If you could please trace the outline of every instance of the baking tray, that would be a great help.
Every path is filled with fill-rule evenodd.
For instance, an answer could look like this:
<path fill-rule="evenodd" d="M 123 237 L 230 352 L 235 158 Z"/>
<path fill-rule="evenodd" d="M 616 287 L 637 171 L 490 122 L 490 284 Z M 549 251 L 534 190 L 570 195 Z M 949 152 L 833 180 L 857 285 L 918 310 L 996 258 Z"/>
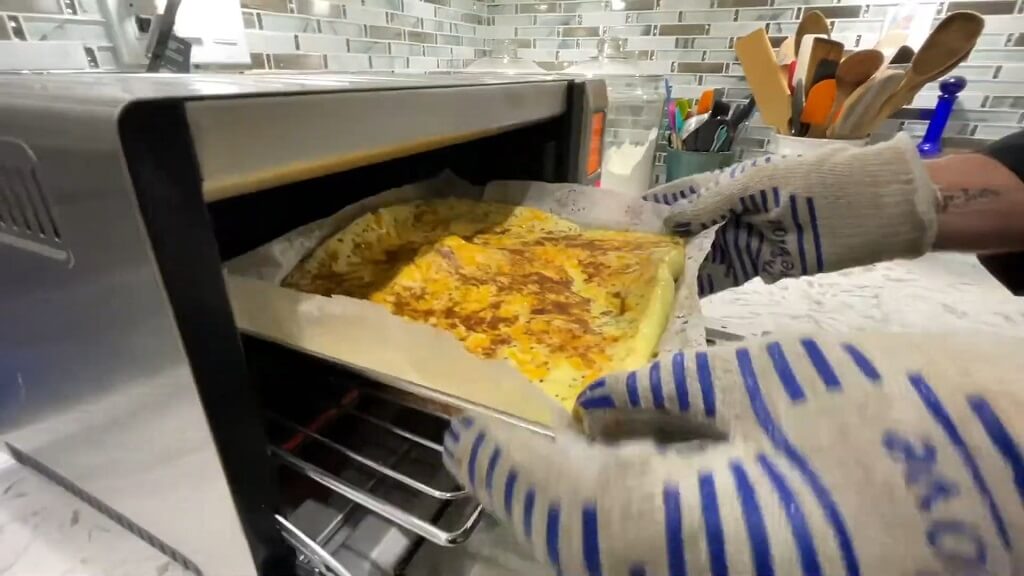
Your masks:
<path fill-rule="evenodd" d="M 567 422 L 568 412 L 529 381 L 508 362 L 476 358 L 449 333 L 390 314 L 384 307 L 367 301 L 342 296 L 326 297 L 281 287 L 281 281 L 307 253 L 360 216 L 383 207 L 420 199 L 452 196 L 538 208 L 578 223 L 583 227 L 663 233 L 667 207 L 618 192 L 582 186 L 533 182 L 494 182 L 483 188 L 471 186 L 446 173 L 436 178 L 378 194 L 358 202 L 325 219 L 306 225 L 226 264 L 226 285 L 240 331 L 326 360 L 386 385 L 379 390 L 396 400 L 440 415 L 469 410 L 484 413 L 538 432 L 546 432 Z M 697 296 L 696 273 L 711 241 L 710 233 L 687 242 L 684 275 L 677 281 L 675 305 L 658 350 L 662 352 L 707 344 Z"/>

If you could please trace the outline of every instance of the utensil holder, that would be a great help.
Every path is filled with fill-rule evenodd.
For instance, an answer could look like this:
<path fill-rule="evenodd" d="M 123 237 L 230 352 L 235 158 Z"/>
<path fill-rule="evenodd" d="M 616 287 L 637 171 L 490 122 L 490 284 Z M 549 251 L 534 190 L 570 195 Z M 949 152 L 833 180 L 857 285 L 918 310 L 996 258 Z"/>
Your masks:
<path fill-rule="evenodd" d="M 769 139 L 768 148 L 769 153 L 784 155 L 802 155 L 816 152 L 827 146 L 841 146 L 858 148 L 866 146 L 869 138 L 844 140 L 840 139 L 831 139 L 798 137 L 776 133 Z"/>
<path fill-rule="evenodd" d="M 675 180 L 696 174 L 711 171 L 734 164 L 736 157 L 735 151 L 723 152 L 700 152 L 669 149 L 666 154 L 665 160 L 667 181 Z"/>

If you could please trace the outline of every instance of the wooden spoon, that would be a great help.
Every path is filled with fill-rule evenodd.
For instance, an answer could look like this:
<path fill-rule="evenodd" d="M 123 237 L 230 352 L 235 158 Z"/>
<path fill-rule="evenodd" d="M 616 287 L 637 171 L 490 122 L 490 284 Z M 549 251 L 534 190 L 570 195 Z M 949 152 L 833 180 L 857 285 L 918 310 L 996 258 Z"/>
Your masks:
<path fill-rule="evenodd" d="M 779 47 L 776 57 L 776 61 L 779 66 L 784 66 L 788 67 L 790 62 L 791 62 L 796 58 L 795 43 L 795 38 L 792 36 L 788 36 Z"/>
<path fill-rule="evenodd" d="M 795 65 L 796 56 L 794 47 L 795 41 L 793 36 L 788 36 L 779 47 L 776 54 L 776 63 L 778 64 L 780 74 L 786 81 L 787 86 L 789 86 L 789 69 Z"/>
<path fill-rule="evenodd" d="M 830 38 L 830 29 L 828 21 L 821 12 L 814 10 L 805 12 L 798 25 L 794 38 L 794 54 L 799 55 L 802 41 L 804 37 L 809 34 L 820 34 Z"/>
<path fill-rule="evenodd" d="M 937 75 L 937 78 L 945 77 L 970 56 L 970 54 L 973 50 L 974 46 L 972 45 L 970 49 L 963 54 L 959 59 L 951 63 Z M 911 98 L 912 101 L 914 95 L 916 97 L 916 92 Z"/>
<path fill-rule="evenodd" d="M 967 11 L 960 11 L 948 15 L 930 34 L 915 55 L 901 85 L 880 107 L 875 118 L 871 124 L 872 129 L 912 100 L 924 85 L 944 75 L 970 54 L 984 27 L 984 19 L 978 13 Z"/>
<path fill-rule="evenodd" d="M 859 138 L 871 131 L 864 131 L 863 125 L 871 122 L 875 118 L 879 106 L 900 86 L 906 74 L 902 71 L 892 70 L 885 70 L 872 77 L 853 92 L 847 100 L 838 118 L 828 130 L 829 137 L 840 138 Z"/>
<path fill-rule="evenodd" d="M 874 49 L 858 50 L 841 61 L 836 72 L 836 94 L 833 105 L 829 115 L 830 124 L 835 122 L 841 109 L 852 92 L 874 75 L 884 63 L 884 56 L 881 51 Z"/>

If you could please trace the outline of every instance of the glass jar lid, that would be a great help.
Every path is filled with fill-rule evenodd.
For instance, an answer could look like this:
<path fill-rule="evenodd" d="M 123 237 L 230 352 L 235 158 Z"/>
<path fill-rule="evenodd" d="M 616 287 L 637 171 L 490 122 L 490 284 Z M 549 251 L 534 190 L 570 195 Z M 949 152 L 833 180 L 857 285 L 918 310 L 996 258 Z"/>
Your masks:
<path fill-rule="evenodd" d="M 489 56 L 479 59 L 466 66 L 465 71 L 470 72 L 479 72 L 509 74 L 548 74 L 545 70 L 532 60 L 519 57 L 517 48 L 513 40 L 504 40 L 492 48 Z"/>

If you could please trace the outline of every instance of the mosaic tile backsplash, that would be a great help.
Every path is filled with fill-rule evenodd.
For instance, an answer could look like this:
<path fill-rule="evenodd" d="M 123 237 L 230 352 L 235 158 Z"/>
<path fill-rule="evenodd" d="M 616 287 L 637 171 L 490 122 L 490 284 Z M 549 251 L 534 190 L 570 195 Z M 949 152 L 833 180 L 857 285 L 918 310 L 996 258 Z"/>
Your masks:
<path fill-rule="evenodd" d="M 750 94 L 733 50 L 734 39 L 756 28 L 766 28 L 774 47 L 794 31 L 804 11 L 819 10 L 832 22 L 832 37 L 843 42 L 848 50 L 872 46 L 882 32 L 887 16 L 898 7 L 898 2 L 859 0 L 706 0 L 581 0 L 540 2 L 500 0 L 240 0 L 253 68 L 285 70 L 399 70 L 410 71 L 459 70 L 500 41 L 513 40 L 521 56 L 535 60 L 547 70 L 559 71 L 594 54 L 598 37 L 605 34 L 627 38 L 627 49 L 647 72 L 667 76 L 675 97 L 696 97 L 707 88 L 722 88 L 726 101 L 738 101 Z M 955 71 L 969 80 L 947 128 L 946 147 L 976 148 L 1024 125 L 1024 0 L 965 0 L 944 2 L 921 2 L 916 10 L 933 16 L 933 25 L 950 12 L 969 9 L 985 15 L 986 29 L 971 57 Z M 95 0 L 0 0 L 0 68 L 117 68 L 108 34 Z M 900 130 L 922 135 L 938 91 L 933 84 L 920 93 L 913 104 L 885 123 L 878 137 Z M 756 120 L 739 145 L 750 155 L 763 150 L 771 129 L 757 124 Z"/>

